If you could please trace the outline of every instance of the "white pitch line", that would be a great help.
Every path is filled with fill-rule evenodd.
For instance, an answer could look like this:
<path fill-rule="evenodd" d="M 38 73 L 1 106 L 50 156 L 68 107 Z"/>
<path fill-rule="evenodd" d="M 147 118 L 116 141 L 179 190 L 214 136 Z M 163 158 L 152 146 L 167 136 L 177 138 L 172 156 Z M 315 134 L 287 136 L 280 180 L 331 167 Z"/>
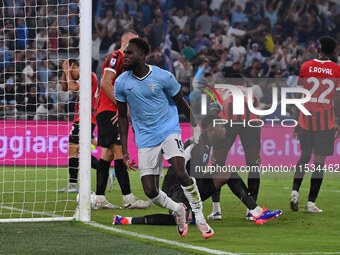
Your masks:
<path fill-rule="evenodd" d="M 33 214 L 39 215 L 53 217 L 51 218 L 18 218 L 4 219 L 0 219 L 0 222 L 4 222 L 2 223 L 9 222 L 37 222 L 56 221 L 65 221 L 74 220 L 74 218 L 72 217 L 63 217 L 59 215 L 46 213 L 42 212 L 31 211 L 17 208 L 13 207 L 3 206 L 0 205 L 0 208 L 2 208 L 13 211 L 17 211 L 22 213 Z"/>
<path fill-rule="evenodd" d="M 31 211 L 17 208 L 13 207 L 4 206 L 0 206 L 2 208 L 9 210 L 16 211 L 24 213 L 33 214 L 44 215 L 48 216 L 55 217 L 55 216 L 60 217 L 60 216 L 47 213 L 41 212 Z"/>
<path fill-rule="evenodd" d="M 240 255 L 315 255 L 313 254 L 320 255 L 318 254 L 327 255 L 336 254 L 340 254 L 340 252 L 299 252 L 297 253 L 240 253 Z"/>
<path fill-rule="evenodd" d="M 262 188 L 269 189 L 280 189 L 289 190 L 292 188 L 290 187 L 281 187 L 283 188 L 279 187 L 261 187 L 262 190 Z M 340 190 L 328 190 L 320 189 L 320 192 L 327 192 L 336 193 L 340 193 Z M 300 188 L 300 190 L 304 190 L 309 191 L 309 189 L 305 188 Z"/>
<path fill-rule="evenodd" d="M 116 228 L 107 226 L 93 222 L 83 222 L 86 224 L 99 228 L 107 230 L 114 232 L 125 234 L 130 236 L 137 237 L 141 239 L 145 239 L 163 243 L 183 248 L 187 248 L 191 249 L 205 252 L 213 254 L 230 255 L 239 255 L 239 253 L 234 253 L 217 250 L 211 249 L 204 247 L 191 245 L 170 240 L 158 238 L 155 237 L 130 231 L 123 230 Z"/>

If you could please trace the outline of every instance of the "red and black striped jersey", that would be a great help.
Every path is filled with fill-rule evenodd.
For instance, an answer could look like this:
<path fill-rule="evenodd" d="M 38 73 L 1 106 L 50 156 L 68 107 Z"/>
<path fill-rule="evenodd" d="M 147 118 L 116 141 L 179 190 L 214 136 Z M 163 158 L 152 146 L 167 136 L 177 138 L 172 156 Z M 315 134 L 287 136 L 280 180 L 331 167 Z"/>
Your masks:
<path fill-rule="evenodd" d="M 92 124 L 96 124 L 96 94 L 98 87 L 98 80 L 95 73 L 93 71 L 91 74 L 91 115 L 91 122 Z M 75 109 L 74 122 L 79 122 L 79 95 L 78 95 L 75 102 Z"/>
<path fill-rule="evenodd" d="M 244 95 L 244 109 L 245 111 L 243 115 L 237 115 L 233 114 L 233 96 L 230 90 L 226 88 L 220 88 L 215 90 L 219 94 L 223 104 L 221 113 L 218 115 L 222 118 L 227 120 L 240 121 L 246 120 L 247 123 L 250 120 L 258 120 L 259 116 L 250 112 L 248 105 L 247 94 L 247 92 L 248 88 L 244 86 L 238 85 L 234 85 L 237 87 L 241 89 Z M 259 103 L 255 96 L 254 92 L 252 101 L 255 108 L 259 107 Z"/>
<path fill-rule="evenodd" d="M 300 110 L 299 117 L 299 125 L 306 130 L 315 131 L 320 131 L 332 129 L 335 127 L 334 99 L 336 90 L 340 90 L 340 85 L 339 81 L 340 75 L 340 66 L 329 60 L 323 61 L 315 59 L 303 63 L 301 67 L 301 71 L 299 76 L 300 80 L 299 82 L 301 86 L 311 92 L 311 99 L 302 105 L 312 114 L 310 115 L 304 115 Z"/>
<path fill-rule="evenodd" d="M 123 63 L 124 59 L 123 56 L 123 52 L 119 50 L 116 50 L 107 57 L 106 58 L 102 66 L 102 77 L 104 73 L 104 71 L 110 71 L 114 73 L 115 75 L 112 82 L 112 86 L 114 86 L 115 81 L 118 76 L 123 72 Z M 117 107 L 116 106 L 106 94 L 102 88 L 100 86 L 99 93 L 97 103 L 97 114 L 104 111 L 117 111 Z"/>

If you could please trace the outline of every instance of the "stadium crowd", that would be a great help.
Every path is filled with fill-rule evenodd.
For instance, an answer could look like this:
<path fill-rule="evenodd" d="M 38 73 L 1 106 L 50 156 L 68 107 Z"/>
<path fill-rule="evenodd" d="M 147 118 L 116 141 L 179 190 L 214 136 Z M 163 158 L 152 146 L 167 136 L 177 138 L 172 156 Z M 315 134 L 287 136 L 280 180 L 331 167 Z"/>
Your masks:
<path fill-rule="evenodd" d="M 216 80 L 227 77 L 232 73 L 239 72 L 250 78 L 288 78 L 285 86 L 292 86 L 296 83 L 301 63 L 316 58 L 316 39 L 323 35 L 329 35 L 340 40 L 340 2 L 335 0 L 198 0 L 93 0 L 92 65 L 93 70 L 100 77 L 102 60 L 114 50 L 120 47 L 120 38 L 125 29 L 133 29 L 150 44 L 152 50 L 147 59 L 148 63 L 168 70 L 174 74 L 182 86 L 182 92 L 193 105 L 197 99 L 192 91 L 197 90 L 197 81 L 213 84 Z M 28 112 L 28 119 L 55 119 L 66 120 L 71 112 L 75 94 L 71 92 L 62 92 L 59 82 L 63 59 L 78 54 L 79 31 L 78 0 L 4 0 L 0 4 L 0 117 L 8 119 L 20 118 L 20 113 Z M 270 82 L 260 82 L 254 86 L 256 95 L 264 107 L 271 103 Z M 334 61 L 340 56 L 338 48 Z"/>

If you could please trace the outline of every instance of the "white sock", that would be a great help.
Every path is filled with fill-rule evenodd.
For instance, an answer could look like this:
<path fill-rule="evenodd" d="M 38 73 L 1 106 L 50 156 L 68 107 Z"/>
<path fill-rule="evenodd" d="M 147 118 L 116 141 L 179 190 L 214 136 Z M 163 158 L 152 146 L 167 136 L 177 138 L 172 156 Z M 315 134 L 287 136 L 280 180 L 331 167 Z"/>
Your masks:
<path fill-rule="evenodd" d="M 99 195 L 95 196 L 97 197 L 97 202 L 101 202 L 106 200 L 105 195 Z"/>
<path fill-rule="evenodd" d="M 133 197 L 135 196 L 131 193 L 127 195 L 123 195 L 123 201 L 133 201 L 135 197 Z"/>
<path fill-rule="evenodd" d="M 161 190 L 159 190 L 159 193 L 157 197 L 150 199 L 153 203 L 157 204 L 157 205 L 175 212 L 178 214 L 182 213 L 182 208 L 179 204 L 175 202 L 170 198 Z"/>
<path fill-rule="evenodd" d="M 263 211 L 264 210 L 260 207 L 258 206 L 254 209 L 249 211 L 251 212 L 253 216 L 258 217 Z"/>
<path fill-rule="evenodd" d="M 126 217 L 128 221 L 129 224 L 132 224 L 132 217 Z"/>
<path fill-rule="evenodd" d="M 185 195 L 188 200 L 193 212 L 194 212 L 196 221 L 197 223 L 206 222 L 202 211 L 203 208 L 202 203 L 198 189 L 196 183 L 195 179 L 191 177 L 192 181 L 193 179 L 193 184 L 190 185 L 185 187 L 183 185 L 182 188 L 183 190 Z"/>
<path fill-rule="evenodd" d="M 220 203 L 221 202 L 213 202 L 213 214 L 217 212 L 221 212 Z"/>

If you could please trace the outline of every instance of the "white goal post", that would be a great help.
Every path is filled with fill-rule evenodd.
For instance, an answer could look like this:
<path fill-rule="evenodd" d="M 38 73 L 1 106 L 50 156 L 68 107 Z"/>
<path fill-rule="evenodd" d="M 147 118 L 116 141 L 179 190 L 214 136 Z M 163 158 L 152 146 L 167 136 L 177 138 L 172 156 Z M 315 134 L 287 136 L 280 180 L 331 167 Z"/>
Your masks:
<path fill-rule="evenodd" d="M 27 222 L 76 220 L 87 222 L 91 220 L 90 196 L 91 196 L 91 82 L 92 0 L 67 0 L 63 1 L 51 0 L 26 0 L 24 1 L 1 1 L 0 6 L 0 222 Z M 79 205 L 76 200 L 77 193 L 63 193 L 58 191 L 69 183 L 68 162 L 68 141 L 74 114 L 70 109 L 79 94 L 79 171 L 78 175 Z M 78 93 L 61 91 L 59 74 L 63 72 L 62 65 L 64 60 L 73 58 L 79 61 L 79 80 L 80 88 Z"/>

